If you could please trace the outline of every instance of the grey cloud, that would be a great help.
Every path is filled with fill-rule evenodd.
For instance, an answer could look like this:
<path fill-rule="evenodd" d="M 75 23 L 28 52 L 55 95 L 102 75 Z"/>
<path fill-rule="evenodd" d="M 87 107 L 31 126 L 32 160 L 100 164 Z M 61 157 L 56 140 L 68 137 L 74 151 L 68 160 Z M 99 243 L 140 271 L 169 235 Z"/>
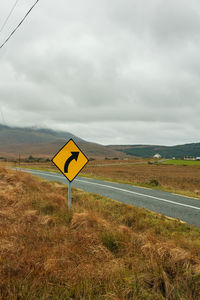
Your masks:
<path fill-rule="evenodd" d="M 199 136 L 200 86 L 199 70 L 200 48 L 199 32 L 200 28 L 200 4 L 194 0 L 189 2 L 185 0 L 163 1 L 158 0 L 140 1 L 133 0 L 97 1 L 92 0 L 67 2 L 62 0 L 57 3 L 45 0 L 40 2 L 28 19 L 12 39 L 0 52 L 0 104 L 3 109 L 7 122 L 11 125 L 25 125 L 50 126 L 51 128 L 64 129 L 85 138 L 105 143 L 157 143 L 170 144 L 197 140 Z M 19 7 L 12 24 L 16 23 L 31 1 Z M 7 10 L 1 10 L 0 4 L 0 14 L 5 15 Z"/>

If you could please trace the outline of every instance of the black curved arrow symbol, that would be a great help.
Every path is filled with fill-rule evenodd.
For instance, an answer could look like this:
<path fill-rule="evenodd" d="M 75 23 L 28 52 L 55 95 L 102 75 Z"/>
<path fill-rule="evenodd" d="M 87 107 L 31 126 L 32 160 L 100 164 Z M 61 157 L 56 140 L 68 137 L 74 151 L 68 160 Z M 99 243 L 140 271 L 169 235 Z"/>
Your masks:
<path fill-rule="evenodd" d="M 64 168 L 64 173 L 68 173 L 68 169 L 69 165 L 72 160 L 76 160 L 77 161 L 79 154 L 79 152 L 71 152 L 72 155 L 69 157 L 65 163 Z"/>

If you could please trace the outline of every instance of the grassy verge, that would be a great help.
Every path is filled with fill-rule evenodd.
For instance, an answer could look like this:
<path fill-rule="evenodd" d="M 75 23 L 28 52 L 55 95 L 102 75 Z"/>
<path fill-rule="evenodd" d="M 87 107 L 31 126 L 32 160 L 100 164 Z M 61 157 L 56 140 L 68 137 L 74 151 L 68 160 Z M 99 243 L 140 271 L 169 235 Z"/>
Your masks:
<path fill-rule="evenodd" d="M 44 166 L 30 165 L 25 165 L 20 167 L 23 169 L 29 169 L 41 171 L 45 171 L 49 172 L 60 173 L 55 167 L 48 167 L 46 166 L 42 167 Z M 11 166 L 14 167 L 16 166 Z M 17 167 L 18 169 L 18 166 Z"/>
<path fill-rule="evenodd" d="M 67 191 L 67 187 L 57 183 L 42 181 L 28 174 L 7 170 L 0 168 L 0 240 L 0 294 L 3 299 L 28 299 L 149 299 L 156 300 L 167 299 L 171 300 L 180 299 L 199 299 L 200 291 L 200 229 L 182 223 L 148 211 L 123 204 L 93 194 L 89 194 L 79 190 L 72 189 L 72 211 L 68 211 L 65 206 Z"/>
<path fill-rule="evenodd" d="M 162 164 L 176 165 L 189 166 L 200 166 L 200 161 L 180 160 L 166 160 L 168 161 L 163 161 Z"/>

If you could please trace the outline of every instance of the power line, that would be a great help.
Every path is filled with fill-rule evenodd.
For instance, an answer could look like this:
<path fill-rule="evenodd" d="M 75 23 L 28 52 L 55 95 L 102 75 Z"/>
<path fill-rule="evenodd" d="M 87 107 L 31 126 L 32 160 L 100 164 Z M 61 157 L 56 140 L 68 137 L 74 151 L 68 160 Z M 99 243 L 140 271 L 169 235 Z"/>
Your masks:
<path fill-rule="evenodd" d="M 16 27 L 11 33 L 8 37 L 3 43 L 2 45 L 1 43 L 0 49 L 5 45 L 12 36 L 22 24 L 25 20 L 26 18 L 35 6 L 39 1 L 40 0 L 37 0 L 29 10 L 20 22 Z"/>
<path fill-rule="evenodd" d="M 11 9 L 11 10 L 4 22 L 1 28 L 0 29 L 0 34 L 6 25 L 9 19 L 15 8 L 19 1 L 20 0 L 16 0 L 12 8 Z"/>

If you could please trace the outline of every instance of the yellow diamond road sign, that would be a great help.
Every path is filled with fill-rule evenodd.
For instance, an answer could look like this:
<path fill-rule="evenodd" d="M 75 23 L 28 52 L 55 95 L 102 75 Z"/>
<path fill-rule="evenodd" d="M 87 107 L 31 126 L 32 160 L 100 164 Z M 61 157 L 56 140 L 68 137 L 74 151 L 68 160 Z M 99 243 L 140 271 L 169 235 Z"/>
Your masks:
<path fill-rule="evenodd" d="M 71 138 L 58 152 L 53 158 L 52 161 L 55 165 L 63 174 L 71 183 L 74 179 L 87 163 L 88 159 L 76 144 Z"/>

